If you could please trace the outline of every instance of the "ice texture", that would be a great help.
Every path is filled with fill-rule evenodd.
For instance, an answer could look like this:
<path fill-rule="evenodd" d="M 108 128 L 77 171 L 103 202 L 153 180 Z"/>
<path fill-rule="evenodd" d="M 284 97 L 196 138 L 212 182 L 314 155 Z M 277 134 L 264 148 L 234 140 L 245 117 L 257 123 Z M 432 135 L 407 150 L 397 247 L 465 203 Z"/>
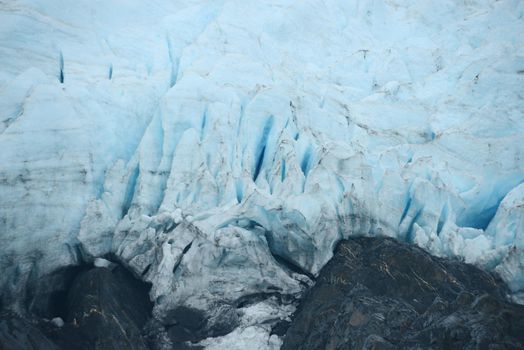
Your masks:
<path fill-rule="evenodd" d="M 165 1 L 17 0 L 0 2 L 0 261 L 2 294 L 5 304 L 19 311 L 28 289 L 39 277 L 63 267 L 111 255 L 153 285 L 151 294 L 157 318 L 180 304 L 212 312 L 252 294 L 299 296 L 330 257 L 336 241 L 352 235 L 384 235 L 415 243 L 439 256 L 457 257 L 499 273 L 510 286 L 514 300 L 524 303 L 524 35 L 524 3 L 516 0 L 430 1 L 285 1 Z M 258 348 L 279 348 L 279 338 L 244 314 L 234 336 L 202 341 L 211 349 L 241 344 L 242 339 Z M 254 312 L 261 322 L 270 318 L 266 312 Z"/>

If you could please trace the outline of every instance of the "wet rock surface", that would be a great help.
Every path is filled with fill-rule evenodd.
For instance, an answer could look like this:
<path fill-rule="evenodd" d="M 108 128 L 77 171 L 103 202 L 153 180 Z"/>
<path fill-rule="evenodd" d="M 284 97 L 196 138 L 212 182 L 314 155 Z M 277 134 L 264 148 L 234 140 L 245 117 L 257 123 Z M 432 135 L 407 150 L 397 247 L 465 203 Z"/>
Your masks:
<path fill-rule="evenodd" d="M 208 337 L 215 337 L 225 335 L 231 332 L 238 324 L 238 316 L 236 311 L 233 307 L 226 305 L 214 307 L 217 311 L 214 320 L 208 319 L 204 313 L 196 309 L 182 306 L 171 310 L 163 321 L 164 327 L 166 329 L 168 336 L 174 344 L 180 344 L 181 347 L 184 342 L 190 342 L 195 343 Z"/>
<path fill-rule="evenodd" d="M 30 350 L 60 350 L 60 348 L 50 340 L 47 337 L 39 328 L 38 324 L 30 321 L 13 313 L 7 312 L 2 312 L 0 315 L 0 349 L 3 350 L 19 349 Z"/>
<path fill-rule="evenodd" d="M 150 316 L 152 306 L 149 300 L 147 286 L 137 280 L 128 272 L 119 266 L 112 270 L 105 268 L 95 268 L 82 274 L 77 278 L 69 292 L 67 304 L 67 313 L 64 326 L 48 333 L 51 339 L 64 348 L 99 349 L 148 349 L 140 331 Z"/>
<path fill-rule="evenodd" d="M 301 303 L 286 334 L 282 350 L 299 349 L 522 349 L 524 345 L 524 307 L 506 301 L 507 288 L 498 278 L 475 267 L 461 262 L 441 259 L 432 256 L 416 246 L 400 243 L 390 238 L 372 238 L 360 237 L 341 242 L 337 247 L 333 258 L 321 271 L 316 284 L 307 294 Z"/>
<path fill-rule="evenodd" d="M 28 308 L 38 305 L 39 313 L 29 312 L 23 316 L 6 311 L 0 313 L 0 350 L 23 349 L 33 350 L 84 349 L 88 350 L 123 349 L 139 350 L 148 349 L 203 349 L 195 343 L 203 339 L 227 334 L 237 326 L 239 321 L 236 308 L 232 305 L 218 305 L 212 319 L 201 310 L 181 306 L 167 312 L 163 319 L 152 318 L 152 304 L 149 300 L 149 285 L 140 281 L 118 264 L 111 264 L 111 268 L 101 267 L 74 269 L 79 273 L 71 281 L 67 290 L 62 290 L 53 297 L 41 292 L 42 300 L 32 297 L 28 304 Z M 69 269 L 63 276 L 67 281 L 71 278 Z M 56 274 L 52 277 L 62 283 Z"/>
<path fill-rule="evenodd" d="M 51 322 L 47 319 L 28 316 L 24 317 L 5 312 L 0 317 L 0 349 L 101 349 L 126 349 L 137 350 L 148 349 L 148 345 L 142 335 L 142 329 L 151 315 L 152 305 L 149 301 L 148 293 L 149 287 L 138 280 L 122 267 L 118 266 L 114 269 L 102 268 L 95 268 L 80 272 L 73 282 L 71 287 L 58 308 L 65 313 L 60 316 L 65 320 L 57 319 Z"/>

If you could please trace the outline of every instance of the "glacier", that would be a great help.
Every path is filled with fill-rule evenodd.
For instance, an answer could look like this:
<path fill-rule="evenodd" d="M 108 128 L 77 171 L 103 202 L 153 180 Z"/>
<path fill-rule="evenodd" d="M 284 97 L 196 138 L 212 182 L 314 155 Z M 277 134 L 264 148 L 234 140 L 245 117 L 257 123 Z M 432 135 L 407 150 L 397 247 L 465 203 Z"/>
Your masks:
<path fill-rule="evenodd" d="M 524 303 L 524 35 L 524 3 L 518 0 L 408 1 L 273 0 L 262 2 L 230 1 L 165 1 L 13 0 L 0 2 L 0 256 L 2 304 L 23 313 L 32 288 L 42 295 L 60 287 L 42 283 L 43 278 L 62 268 L 104 258 L 120 262 L 150 284 L 155 317 L 162 319 L 169 310 L 182 306 L 203 310 L 217 324 L 240 309 L 234 333 L 201 341 L 206 348 L 279 348 L 281 340 L 270 332 L 269 321 L 288 318 L 295 308 L 291 300 L 301 295 L 330 258 L 337 242 L 352 235 L 383 235 L 418 244 L 435 255 L 457 258 L 498 273 L 509 284 L 514 301 Z M 244 306 L 242 300 L 251 295 L 266 295 L 265 300 Z"/>

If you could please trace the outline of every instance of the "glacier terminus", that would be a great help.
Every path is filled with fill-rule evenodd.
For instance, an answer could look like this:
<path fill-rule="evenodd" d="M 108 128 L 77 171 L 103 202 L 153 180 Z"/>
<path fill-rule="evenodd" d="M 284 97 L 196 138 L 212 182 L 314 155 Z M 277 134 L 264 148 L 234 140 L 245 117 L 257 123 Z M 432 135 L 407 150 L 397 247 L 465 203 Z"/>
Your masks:
<path fill-rule="evenodd" d="M 174 310 L 197 310 L 206 316 L 208 333 L 196 342 L 206 349 L 280 349 L 284 340 L 270 330 L 275 321 L 289 319 L 340 241 L 354 236 L 389 237 L 415 244 L 438 257 L 457 259 L 497 274 L 509 286 L 508 298 L 524 304 L 524 2 L 516 0 L 417 1 L 413 0 L 349 1 L 125 0 L 7 0 L 0 3 L 0 305 L 20 315 L 47 311 L 57 293 L 68 288 L 61 272 L 96 261 L 103 266 L 118 263 L 150 287 L 153 319 L 164 322 Z"/>

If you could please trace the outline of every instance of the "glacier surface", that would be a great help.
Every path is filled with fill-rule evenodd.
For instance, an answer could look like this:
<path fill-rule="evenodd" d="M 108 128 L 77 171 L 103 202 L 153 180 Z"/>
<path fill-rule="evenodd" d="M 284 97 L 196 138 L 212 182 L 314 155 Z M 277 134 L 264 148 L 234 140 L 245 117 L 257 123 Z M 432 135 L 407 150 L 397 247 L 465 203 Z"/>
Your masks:
<path fill-rule="evenodd" d="M 39 288 L 39 279 L 55 270 L 99 258 L 116 259 L 153 286 L 151 292 L 156 318 L 181 305 L 205 310 L 212 322 L 221 323 L 221 315 L 238 311 L 239 327 L 230 335 L 201 341 L 207 348 L 279 348 L 281 341 L 266 324 L 289 316 L 295 306 L 282 301 L 299 297 L 331 255 L 338 240 L 353 235 L 384 235 L 415 243 L 436 255 L 455 257 L 499 273 L 510 287 L 514 300 L 524 303 L 524 37 L 524 3 L 518 0 L 420 1 L 319 1 L 176 1 L 0 0 L 0 264 L 3 303 L 22 312 L 29 288 Z M 252 305 L 241 305 L 249 295 L 267 295 L 268 299 Z"/>

